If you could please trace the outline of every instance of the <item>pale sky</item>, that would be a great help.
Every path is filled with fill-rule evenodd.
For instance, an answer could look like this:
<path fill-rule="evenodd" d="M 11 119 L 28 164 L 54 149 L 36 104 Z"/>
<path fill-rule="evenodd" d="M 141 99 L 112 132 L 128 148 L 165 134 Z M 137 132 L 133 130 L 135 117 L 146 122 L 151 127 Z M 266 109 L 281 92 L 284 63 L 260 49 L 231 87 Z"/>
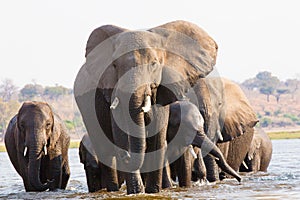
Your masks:
<path fill-rule="evenodd" d="M 248 78 L 253 77 L 259 72 L 265 70 L 270 71 L 281 79 L 300 77 L 300 25 L 300 0 L 253 0 L 249 1 L 233 0 L 184 0 L 180 1 L 172 0 L 157 0 L 145 1 L 139 0 L 129 1 L 71 0 L 53 0 L 49 1 L 35 0 L 9 0 L 0 2 L 0 53 L 1 57 L 0 68 L 0 81 L 7 78 L 12 79 L 18 87 L 22 87 L 27 83 L 32 83 L 33 80 L 39 84 L 52 86 L 57 84 L 72 88 L 77 73 L 84 62 L 85 45 L 89 35 L 93 29 L 106 24 L 112 24 L 130 29 L 144 29 L 154 27 L 172 21 L 181 19 L 192 22 L 205 29 L 215 40 L 218 44 L 219 48 L 216 67 L 221 76 L 240 82 Z"/>

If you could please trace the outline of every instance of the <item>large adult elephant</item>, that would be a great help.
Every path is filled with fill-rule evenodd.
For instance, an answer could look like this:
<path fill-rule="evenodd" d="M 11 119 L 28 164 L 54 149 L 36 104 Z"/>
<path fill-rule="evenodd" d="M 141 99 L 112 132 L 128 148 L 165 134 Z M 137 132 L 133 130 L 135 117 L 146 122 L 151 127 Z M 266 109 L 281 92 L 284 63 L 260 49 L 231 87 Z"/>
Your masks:
<path fill-rule="evenodd" d="M 157 105 L 166 105 L 184 97 L 186 92 L 200 77 L 204 77 L 211 71 L 216 62 L 217 50 L 217 44 L 208 34 L 196 25 L 185 21 L 175 21 L 144 31 L 132 31 L 112 25 L 106 25 L 94 30 L 89 37 L 86 48 L 86 62 L 77 75 L 74 86 L 75 98 L 92 141 L 101 160 L 107 167 L 105 171 L 111 180 L 107 185 L 108 191 L 118 190 L 118 184 L 113 160 L 116 155 L 118 168 L 125 172 L 128 194 L 142 192 L 144 187 L 140 175 L 141 171 L 147 172 L 148 176 L 145 186 L 145 191 L 149 193 L 159 192 L 161 184 L 161 178 L 168 117 L 168 111 L 163 107 Z"/>
<path fill-rule="evenodd" d="M 267 133 L 261 129 L 256 129 L 254 133 L 254 136 L 251 142 L 250 148 L 244 160 L 246 166 L 242 165 L 240 167 L 240 171 L 243 172 L 255 172 L 262 171 L 266 172 L 271 160 L 272 156 L 272 143 Z"/>
<path fill-rule="evenodd" d="M 255 113 L 242 90 L 237 84 L 227 79 L 218 77 L 206 77 L 198 80 L 193 89 L 196 95 L 189 95 L 191 101 L 198 105 L 198 107 L 204 119 L 204 129 L 208 137 L 215 143 L 221 143 L 230 141 L 230 143 L 235 143 L 242 140 L 244 141 L 244 145 L 238 149 L 231 148 L 230 152 L 223 150 L 226 158 L 227 154 L 237 155 L 237 152 L 241 152 L 238 157 L 234 157 L 231 159 L 227 159 L 228 164 L 235 170 L 237 171 L 245 156 L 250 146 L 254 131 L 254 127 L 258 121 Z M 207 168 L 207 179 L 211 182 L 215 181 L 219 179 L 219 171 L 214 158 L 206 152 L 202 153 L 207 156 L 204 157 L 205 164 Z M 237 165 L 233 165 L 234 160 L 240 164 Z"/>
<path fill-rule="evenodd" d="M 62 121 L 52 110 L 48 104 L 43 102 L 24 102 L 17 114 L 11 120 L 8 126 L 5 136 L 5 144 L 10 159 L 14 167 L 23 180 L 26 191 L 40 191 L 57 189 L 65 189 L 70 175 L 70 172 L 68 160 L 68 149 L 70 141 L 70 138 Z"/>

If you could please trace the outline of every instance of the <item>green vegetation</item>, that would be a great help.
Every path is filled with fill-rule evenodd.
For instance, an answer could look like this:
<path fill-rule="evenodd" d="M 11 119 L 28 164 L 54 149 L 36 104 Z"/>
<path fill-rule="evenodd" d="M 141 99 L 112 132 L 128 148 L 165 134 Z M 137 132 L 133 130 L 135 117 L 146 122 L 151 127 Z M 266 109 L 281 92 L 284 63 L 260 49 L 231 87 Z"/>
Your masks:
<path fill-rule="evenodd" d="M 300 131 L 293 131 L 289 132 L 270 132 L 268 133 L 269 137 L 273 140 L 282 139 L 300 139 Z"/>
<path fill-rule="evenodd" d="M 79 148 L 80 141 L 71 141 L 70 144 L 69 148 Z"/>
<path fill-rule="evenodd" d="M 18 111 L 20 107 L 24 101 L 40 101 L 47 102 L 58 115 L 63 119 L 68 130 L 71 135 L 71 138 L 80 138 L 81 135 L 86 132 L 85 128 L 82 121 L 81 115 L 79 111 L 75 102 L 72 89 L 66 88 L 60 85 L 50 86 L 45 87 L 41 85 L 34 82 L 26 85 L 22 88 L 18 88 L 14 85 L 12 80 L 6 79 L 0 83 L 0 142 L 3 142 L 4 134 L 10 120 Z"/>
<path fill-rule="evenodd" d="M 277 77 L 272 75 L 272 73 L 267 71 L 262 71 L 264 72 L 260 72 L 253 78 L 248 79 L 244 81 L 241 85 L 248 89 L 249 90 L 257 90 L 262 94 L 266 95 L 267 96 L 267 100 L 269 103 L 270 99 L 270 95 L 275 97 L 277 102 L 279 102 L 281 96 L 285 94 L 290 94 L 293 96 L 298 89 L 298 88 L 300 81 L 297 79 L 289 79 L 285 81 L 280 81 Z"/>
<path fill-rule="evenodd" d="M 4 144 L 2 144 L 4 145 L 0 144 L 0 152 L 6 152 L 6 149 Z"/>
<path fill-rule="evenodd" d="M 72 141 L 71 140 L 69 148 L 79 148 L 80 141 L 76 140 Z M 6 152 L 6 149 L 4 143 L 1 143 L 0 146 L 0 152 Z"/>

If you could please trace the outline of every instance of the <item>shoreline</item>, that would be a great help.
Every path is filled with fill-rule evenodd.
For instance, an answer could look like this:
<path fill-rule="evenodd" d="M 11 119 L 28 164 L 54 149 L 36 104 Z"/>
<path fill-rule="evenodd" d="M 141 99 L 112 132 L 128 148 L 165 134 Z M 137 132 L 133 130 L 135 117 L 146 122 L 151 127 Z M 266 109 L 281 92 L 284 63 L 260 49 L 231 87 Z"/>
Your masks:
<path fill-rule="evenodd" d="M 264 130 L 269 136 L 271 140 L 288 139 L 300 139 L 300 129 L 286 129 L 280 128 L 282 129 L 264 129 Z M 79 145 L 81 140 L 77 138 L 75 139 L 76 138 L 72 139 L 71 140 L 69 149 L 70 148 L 79 148 Z M 4 142 L 0 142 L 0 152 L 6 152 Z"/>

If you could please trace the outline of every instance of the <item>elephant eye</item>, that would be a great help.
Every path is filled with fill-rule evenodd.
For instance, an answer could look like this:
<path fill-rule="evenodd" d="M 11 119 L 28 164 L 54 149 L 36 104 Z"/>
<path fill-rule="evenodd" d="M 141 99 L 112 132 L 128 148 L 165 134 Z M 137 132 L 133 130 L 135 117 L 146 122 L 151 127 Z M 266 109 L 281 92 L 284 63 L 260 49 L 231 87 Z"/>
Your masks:
<path fill-rule="evenodd" d="M 25 129 L 23 122 L 22 124 L 21 122 L 20 126 L 19 126 L 21 131 L 24 131 Z"/>
<path fill-rule="evenodd" d="M 154 60 L 151 64 L 151 66 L 155 67 L 156 66 L 160 63 L 156 60 Z"/>
<path fill-rule="evenodd" d="M 48 122 L 46 124 L 46 129 L 50 129 L 51 128 L 51 124 L 52 123 Z"/>

